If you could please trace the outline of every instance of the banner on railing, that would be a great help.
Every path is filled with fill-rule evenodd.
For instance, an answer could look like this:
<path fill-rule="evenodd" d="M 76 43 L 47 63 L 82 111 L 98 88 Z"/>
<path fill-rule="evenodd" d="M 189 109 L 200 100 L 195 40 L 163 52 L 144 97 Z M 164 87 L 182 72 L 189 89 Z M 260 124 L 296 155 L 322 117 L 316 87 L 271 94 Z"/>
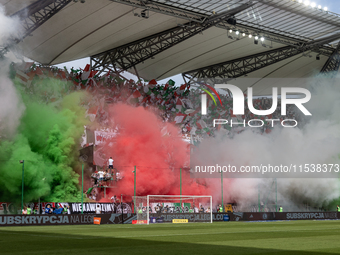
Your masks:
<path fill-rule="evenodd" d="M 42 202 L 40 203 L 25 203 L 24 206 L 32 208 L 32 214 L 45 214 L 45 211 L 48 206 L 52 209 L 50 214 L 79 214 L 82 210 L 81 203 L 74 203 L 62 202 L 58 203 L 52 202 Z M 88 214 L 94 214 L 98 207 L 101 213 L 101 214 L 105 214 L 122 213 L 122 208 L 124 213 L 132 213 L 132 204 L 130 203 L 83 203 L 83 213 Z M 13 214 L 21 214 L 21 205 L 15 204 L 14 203 L 0 202 L 0 215 Z M 65 206 L 67 208 L 64 210 Z"/>

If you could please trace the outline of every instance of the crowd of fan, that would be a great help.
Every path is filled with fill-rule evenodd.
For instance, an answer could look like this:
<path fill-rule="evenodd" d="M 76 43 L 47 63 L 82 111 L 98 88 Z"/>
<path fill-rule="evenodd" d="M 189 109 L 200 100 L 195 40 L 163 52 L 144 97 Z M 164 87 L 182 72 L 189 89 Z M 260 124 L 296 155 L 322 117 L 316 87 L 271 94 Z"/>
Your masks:
<path fill-rule="evenodd" d="M 58 203 L 55 203 L 55 207 L 51 207 L 51 205 L 49 204 L 47 204 L 45 210 L 41 213 L 43 214 L 69 214 L 69 206 L 67 205 L 61 206 L 59 207 Z M 37 207 L 31 208 L 31 205 L 29 205 L 23 207 L 22 212 L 23 215 L 40 214 L 40 210 L 39 206 Z"/>
<path fill-rule="evenodd" d="M 241 116 L 237 116 L 233 115 L 232 106 L 232 98 L 227 94 L 220 94 L 222 105 L 215 106 L 212 100 L 208 96 L 208 104 L 207 115 L 201 115 L 201 90 L 190 88 L 190 85 L 184 84 L 176 86 L 174 81 L 170 79 L 165 85 L 159 85 L 156 80 L 147 81 L 141 80 L 137 81 L 125 79 L 121 74 L 109 71 L 108 73 L 101 75 L 97 75 L 97 71 L 91 71 L 89 64 L 85 68 L 76 70 L 72 68 L 70 72 L 65 68 L 64 70 L 53 67 L 40 66 L 33 63 L 26 63 L 21 65 L 16 65 L 14 69 L 18 78 L 26 88 L 29 94 L 33 92 L 36 80 L 43 79 L 47 77 L 72 82 L 72 86 L 68 87 L 66 86 L 61 90 L 49 90 L 48 93 L 44 92 L 44 97 L 48 101 L 56 101 L 60 97 L 75 90 L 85 90 L 90 92 L 93 96 L 91 100 L 83 103 L 87 110 L 87 115 L 91 121 L 96 121 L 104 127 L 108 124 L 107 104 L 122 102 L 137 106 L 147 107 L 150 109 L 160 109 L 160 118 L 166 122 L 171 122 L 179 126 L 184 134 L 198 141 L 208 136 L 213 136 L 217 130 L 221 130 L 232 136 L 246 129 L 241 125 L 231 127 L 228 125 L 213 127 L 213 119 L 225 119 L 239 122 L 244 120 L 257 119 L 262 119 L 264 123 L 263 127 L 251 130 L 261 133 L 270 133 L 272 126 L 271 122 L 265 121 L 265 119 L 278 119 L 283 120 L 280 111 L 279 102 L 277 109 L 273 114 L 266 116 L 256 116 L 250 112 L 245 102 L 245 115 Z M 272 104 L 271 98 L 258 98 L 253 100 L 253 104 L 256 109 L 263 110 L 271 108 Z M 300 117 L 295 113 L 294 108 L 288 105 L 287 114 L 284 119 L 297 119 Z M 280 122 L 274 122 L 275 125 L 280 125 Z"/>
<path fill-rule="evenodd" d="M 212 100 L 208 97 L 207 115 L 201 115 L 201 98 L 202 90 L 193 88 L 186 84 L 176 86 L 174 81 L 170 79 L 165 85 L 158 84 L 156 80 L 147 81 L 143 80 L 134 81 L 124 78 L 121 74 L 110 71 L 100 76 L 97 71 L 91 71 L 89 64 L 83 69 L 71 69 L 70 73 L 66 68 L 62 69 L 30 63 L 12 65 L 12 77 L 17 79 L 28 94 L 40 95 L 42 102 L 49 103 L 57 101 L 69 93 L 79 90 L 86 90 L 93 96 L 81 103 L 87 109 L 86 114 L 91 121 L 98 123 L 104 128 L 108 126 L 109 122 L 107 110 L 107 105 L 121 102 L 136 106 L 146 107 L 158 114 L 160 119 L 164 122 L 171 122 L 180 128 L 183 138 L 191 142 L 196 143 L 207 137 L 215 135 L 217 131 L 224 132 L 231 137 L 247 129 L 241 125 L 231 127 L 227 124 L 213 127 L 213 119 L 224 119 L 238 123 L 252 119 L 261 119 L 265 124 L 260 128 L 252 128 L 252 131 L 260 133 L 270 133 L 273 128 L 267 119 L 292 119 L 299 120 L 300 117 L 292 106 L 287 105 L 287 116 L 281 117 L 280 101 L 275 112 L 267 116 L 256 116 L 249 111 L 247 103 L 245 101 L 245 114 L 241 116 L 233 114 L 233 99 L 228 93 L 219 94 L 222 104 L 216 106 Z M 110 170 L 100 170 L 92 174 L 93 187 L 103 186 L 103 181 L 119 180 L 121 177 L 119 172 Z M 271 108 L 273 99 L 264 97 L 254 99 L 253 104 L 256 109 L 263 110 Z M 57 86 L 48 86 L 42 89 L 40 81 L 46 79 L 52 79 L 60 81 Z M 96 200 L 97 196 L 94 192 L 89 191 L 87 194 L 90 199 Z M 274 122 L 275 125 L 280 125 L 280 122 Z M 201 83 L 199 87 L 205 87 Z"/>

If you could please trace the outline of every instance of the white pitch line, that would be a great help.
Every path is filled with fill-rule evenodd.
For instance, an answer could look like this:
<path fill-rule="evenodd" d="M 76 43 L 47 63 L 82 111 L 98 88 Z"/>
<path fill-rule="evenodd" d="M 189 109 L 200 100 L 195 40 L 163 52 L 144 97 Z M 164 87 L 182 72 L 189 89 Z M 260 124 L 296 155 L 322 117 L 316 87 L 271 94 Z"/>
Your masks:
<path fill-rule="evenodd" d="M 194 233 L 178 234 L 174 234 L 156 235 L 152 235 L 132 236 L 114 236 L 111 238 L 137 238 L 158 237 L 177 236 L 184 236 L 203 235 L 222 234 L 230 234 L 249 233 L 257 233 L 261 232 L 261 233 L 280 232 L 287 232 L 287 230 L 272 230 L 270 231 L 250 231 L 224 232 L 220 232 L 206 233 L 208 232 L 200 233 Z M 300 229 L 298 230 L 288 230 L 291 232 L 307 231 L 312 230 L 319 230 L 321 229 Z M 337 229 L 338 231 L 338 228 L 322 228 L 321 230 L 333 230 Z"/>

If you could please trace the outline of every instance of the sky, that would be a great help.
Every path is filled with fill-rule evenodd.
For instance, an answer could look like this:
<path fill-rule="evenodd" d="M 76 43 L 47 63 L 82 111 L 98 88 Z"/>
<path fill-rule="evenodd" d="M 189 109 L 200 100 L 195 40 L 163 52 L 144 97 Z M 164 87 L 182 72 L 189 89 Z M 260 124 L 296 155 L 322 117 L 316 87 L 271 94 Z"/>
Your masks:
<path fill-rule="evenodd" d="M 330 12 L 334 12 L 335 13 L 340 14 L 340 0 L 309 0 L 309 2 L 315 2 L 316 6 L 320 5 L 323 7 L 327 7 Z M 65 65 L 69 70 L 72 66 L 76 69 L 81 68 L 83 69 L 86 65 L 90 63 L 90 58 L 85 58 L 77 60 L 68 62 L 57 65 L 59 68 L 63 68 Z M 184 82 L 182 77 L 181 74 L 179 74 L 174 76 L 161 80 L 158 81 L 159 84 L 164 84 L 170 79 L 174 80 L 176 83 L 176 85 L 183 84 Z M 136 80 L 136 76 L 133 75 L 126 72 L 124 76 L 130 79 L 132 79 L 131 78 Z"/>

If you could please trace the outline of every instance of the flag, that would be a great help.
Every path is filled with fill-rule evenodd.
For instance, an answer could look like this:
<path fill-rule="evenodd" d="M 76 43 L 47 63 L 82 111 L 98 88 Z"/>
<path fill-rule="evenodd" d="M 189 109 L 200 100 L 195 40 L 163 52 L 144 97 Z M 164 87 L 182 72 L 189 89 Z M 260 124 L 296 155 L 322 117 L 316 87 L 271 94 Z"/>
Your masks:
<path fill-rule="evenodd" d="M 192 135 L 195 135 L 196 133 L 197 128 L 194 126 L 193 126 L 190 131 L 191 136 Z"/>
<path fill-rule="evenodd" d="M 176 106 L 176 112 L 186 113 L 185 112 L 186 109 L 184 108 L 182 103 L 180 99 L 178 98 L 177 97 Z"/>
<path fill-rule="evenodd" d="M 90 187 L 86 193 L 89 195 L 92 191 L 93 189 L 93 187 Z"/>
<path fill-rule="evenodd" d="M 88 78 L 91 79 L 89 78 L 94 78 L 95 76 L 98 72 L 97 70 L 93 70 L 95 71 L 91 71 Z"/>
<path fill-rule="evenodd" d="M 175 85 L 175 81 L 174 81 L 171 79 L 165 84 L 169 86 L 174 86 Z"/>
<path fill-rule="evenodd" d="M 87 64 L 83 71 L 82 76 L 81 74 L 81 78 L 83 81 L 88 79 L 90 75 L 91 71 L 90 70 L 90 66 L 91 65 Z"/>
<path fill-rule="evenodd" d="M 180 86 L 180 90 L 185 90 L 185 89 L 187 86 L 187 84 L 184 84 Z"/>
<path fill-rule="evenodd" d="M 187 115 L 186 114 L 178 113 L 177 113 L 174 119 L 176 123 L 176 124 L 181 123 L 182 123 L 184 119 L 185 119 Z"/>
<path fill-rule="evenodd" d="M 128 103 L 134 104 L 142 101 L 143 100 L 143 96 L 141 94 L 138 90 L 135 90 L 130 96 L 127 100 Z"/>
<path fill-rule="evenodd" d="M 207 124 L 201 119 L 196 122 L 196 126 L 200 129 L 202 129 L 207 128 Z"/>
<path fill-rule="evenodd" d="M 145 94 L 149 95 L 150 96 L 152 92 L 148 85 L 145 85 L 143 88 Z"/>
<path fill-rule="evenodd" d="M 151 79 L 153 80 L 150 80 L 148 84 L 151 85 L 157 85 L 157 81 L 155 79 Z"/>
<path fill-rule="evenodd" d="M 99 107 L 100 106 L 96 105 L 91 107 L 87 110 L 87 117 L 89 117 L 91 122 L 93 122 L 95 120 Z"/>

